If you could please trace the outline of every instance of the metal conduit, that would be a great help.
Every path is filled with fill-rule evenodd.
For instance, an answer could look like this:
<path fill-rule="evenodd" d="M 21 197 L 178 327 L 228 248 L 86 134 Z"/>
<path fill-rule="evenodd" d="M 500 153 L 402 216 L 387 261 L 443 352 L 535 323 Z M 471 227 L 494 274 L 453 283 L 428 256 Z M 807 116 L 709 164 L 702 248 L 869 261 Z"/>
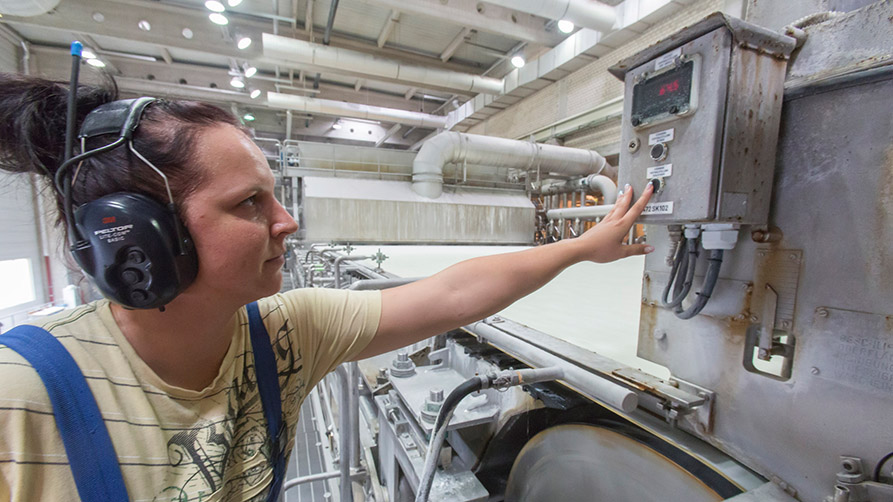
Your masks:
<path fill-rule="evenodd" d="M 492 326 L 486 321 L 480 321 L 463 327 L 468 331 L 514 356 L 522 361 L 535 367 L 559 367 L 565 372 L 562 380 L 578 391 L 591 398 L 627 413 L 634 411 L 638 404 L 638 394 L 618 384 L 589 372 L 570 362 L 548 353 L 530 344 Z"/>
<path fill-rule="evenodd" d="M 350 415 L 349 411 L 350 405 L 350 372 L 345 365 L 340 365 L 335 369 L 341 379 L 342 387 L 339 398 L 339 422 L 340 432 L 339 453 L 340 489 L 342 502 L 353 502 L 353 496 L 350 475 L 351 449 L 352 449 L 354 432 L 350 428 Z"/>
<path fill-rule="evenodd" d="M 368 256 L 362 256 L 358 255 L 354 256 L 346 255 L 342 255 L 337 257 L 334 261 L 334 285 L 336 289 L 341 289 L 341 285 L 340 268 L 342 261 L 357 261 L 371 259 L 374 257 Z"/>

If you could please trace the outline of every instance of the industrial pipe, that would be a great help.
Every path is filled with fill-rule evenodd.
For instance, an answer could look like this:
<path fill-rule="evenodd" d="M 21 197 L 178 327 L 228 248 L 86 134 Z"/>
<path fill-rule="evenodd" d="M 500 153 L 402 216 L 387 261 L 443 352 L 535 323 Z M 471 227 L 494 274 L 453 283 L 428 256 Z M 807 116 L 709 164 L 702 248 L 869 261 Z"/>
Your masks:
<path fill-rule="evenodd" d="M 447 117 L 405 110 L 316 98 L 309 98 L 295 95 L 273 92 L 267 92 L 267 104 L 272 107 L 295 110 L 312 114 L 355 118 L 367 120 L 376 120 L 432 129 L 441 129 L 446 127 Z"/>
<path fill-rule="evenodd" d="M 463 327 L 468 331 L 482 338 L 526 363 L 536 367 L 559 367 L 565 372 L 562 380 L 584 395 L 627 413 L 634 411 L 638 404 L 638 397 L 636 393 L 618 384 L 589 372 L 565 360 L 541 350 L 532 345 L 494 327 L 483 320 Z"/>
<path fill-rule="evenodd" d="M 373 256 L 364 256 L 358 255 L 354 256 L 346 255 L 341 255 L 334 259 L 334 285 L 336 289 L 341 289 L 340 266 L 342 261 L 358 261 L 362 260 L 373 259 Z"/>
<path fill-rule="evenodd" d="M 340 430 L 339 459 L 341 502 L 353 502 L 353 496 L 350 475 L 350 467 L 351 451 L 355 435 L 359 433 L 350 429 L 350 415 L 349 411 L 350 405 L 350 373 L 345 365 L 340 365 L 335 369 L 341 379 L 342 387 L 339 399 L 339 424 Z"/>
<path fill-rule="evenodd" d="M 438 198 L 442 192 L 444 166 L 449 163 L 467 163 L 497 167 L 509 167 L 529 170 L 540 169 L 541 173 L 555 173 L 572 176 L 587 176 L 591 174 L 601 174 L 616 178 L 617 169 L 609 165 L 605 159 L 595 151 L 486 136 L 452 132 L 443 132 L 426 141 L 413 161 L 413 191 L 427 198 Z"/>
<path fill-rule="evenodd" d="M 424 88 L 439 88 L 464 93 L 482 93 L 496 95 L 503 94 L 503 80 L 467 73 L 446 70 L 431 66 L 410 65 L 398 60 L 386 58 L 354 50 L 337 47 L 332 47 L 263 32 L 263 55 L 275 62 L 284 62 L 289 64 L 328 70 L 366 77 L 377 77 L 399 82 L 416 84 Z"/>
<path fill-rule="evenodd" d="M 617 16 L 615 8 L 596 1 L 588 0 L 485 0 L 486 2 L 522 12 L 554 20 L 563 20 L 572 21 L 574 25 L 602 32 L 608 32 L 613 30 L 617 21 Z"/>
<path fill-rule="evenodd" d="M 617 187 L 613 180 L 606 176 L 597 174 L 593 174 L 586 177 L 566 181 L 562 181 L 551 183 L 543 183 L 538 189 L 544 195 L 550 195 L 569 192 L 573 193 L 578 191 L 582 193 L 586 191 L 603 195 L 605 204 L 612 204 L 616 202 L 617 194 Z"/>
<path fill-rule="evenodd" d="M 602 218 L 608 214 L 613 208 L 614 204 L 607 204 L 605 205 L 590 206 L 571 208 L 564 208 L 548 210 L 546 213 L 547 218 L 551 220 L 580 218 L 581 220 L 588 219 Z"/>

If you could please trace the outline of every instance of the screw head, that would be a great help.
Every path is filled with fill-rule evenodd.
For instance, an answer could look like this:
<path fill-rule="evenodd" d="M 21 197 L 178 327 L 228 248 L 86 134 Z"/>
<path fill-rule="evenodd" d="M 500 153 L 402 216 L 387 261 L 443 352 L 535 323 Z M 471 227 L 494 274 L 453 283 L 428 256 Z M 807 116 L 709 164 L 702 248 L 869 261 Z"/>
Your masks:
<path fill-rule="evenodd" d="M 750 319 L 751 322 L 755 322 L 759 321 L 759 317 L 756 315 L 751 315 L 749 319 Z"/>
<path fill-rule="evenodd" d="M 820 373 L 820 369 L 816 367 L 812 367 L 810 370 L 811 374 L 815 375 L 819 375 Z"/>
<path fill-rule="evenodd" d="M 638 138 L 634 138 L 628 143 L 627 147 L 629 152 L 633 153 L 637 151 L 640 145 L 640 142 Z"/>
<path fill-rule="evenodd" d="M 820 317 L 826 318 L 830 315 L 829 311 L 825 308 L 818 308 L 816 311 L 817 315 Z"/>
<path fill-rule="evenodd" d="M 788 255 L 788 258 L 792 261 L 798 261 L 798 257 L 797 254 L 793 253 L 792 253 Z"/>
<path fill-rule="evenodd" d="M 781 327 L 785 329 L 789 329 L 791 324 L 790 321 L 786 320 L 783 320 L 781 323 Z"/>

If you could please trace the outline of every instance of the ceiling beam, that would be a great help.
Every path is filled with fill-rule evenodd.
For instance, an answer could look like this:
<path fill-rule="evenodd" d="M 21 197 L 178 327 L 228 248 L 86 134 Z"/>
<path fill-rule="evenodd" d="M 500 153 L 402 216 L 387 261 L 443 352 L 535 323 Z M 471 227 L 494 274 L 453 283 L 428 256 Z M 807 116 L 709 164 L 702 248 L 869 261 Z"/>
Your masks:
<path fill-rule="evenodd" d="M 555 29 L 546 30 L 546 19 L 540 17 L 476 0 L 452 0 L 445 2 L 438 0 L 358 0 L 364 3 L 393 9 L 404 13 L 435 18 L 439 20 L 489 33 L 494 33 L 518 40 L 550 47 L 554 47 L 566 37 Z"/>
<path fill-rule="evenodd" d="M 392 31 L 399 21 L 401 15 L 399 11 L 392 9 L 387 20 L 380 33 L 377 40 L 377 45 L 379 48 L 383 48 Z"/>
<path fill-rule="evenodd" d="M 379 147 L 387 140 L 401 129 L 402 125 L 400 124 L 394 124 L 381 138 L 376 141 L 375 147 Z"/>
<path fill-rule="evenodd" d="M 467 35 L 470 33 L 471 29 L 467 27 L 463 27 L 459 34 L 451 41 L 441 54 L 440 58 L 443 62 L 447 62 L 454 54 L 456 51 L 464 41 Z"/>

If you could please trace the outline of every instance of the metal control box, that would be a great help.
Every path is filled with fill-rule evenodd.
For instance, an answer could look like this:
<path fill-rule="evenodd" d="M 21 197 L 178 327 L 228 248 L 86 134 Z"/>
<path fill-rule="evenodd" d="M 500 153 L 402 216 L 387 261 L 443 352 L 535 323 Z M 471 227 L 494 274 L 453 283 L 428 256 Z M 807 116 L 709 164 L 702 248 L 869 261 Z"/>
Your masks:
<path fill-rule="evenodd" d="M 610 68 L 611 73 L 625 81 L 624 106 L 618 185 L 630 184 L 638 194 L 650 183 L 655 185 L 655 193 L 639 221 L 646 223 L 667 223 L 722 222 L 762 225 L 768 218 L 787 59 L 795 45 L 795 40 L 717 13 Z"/>

